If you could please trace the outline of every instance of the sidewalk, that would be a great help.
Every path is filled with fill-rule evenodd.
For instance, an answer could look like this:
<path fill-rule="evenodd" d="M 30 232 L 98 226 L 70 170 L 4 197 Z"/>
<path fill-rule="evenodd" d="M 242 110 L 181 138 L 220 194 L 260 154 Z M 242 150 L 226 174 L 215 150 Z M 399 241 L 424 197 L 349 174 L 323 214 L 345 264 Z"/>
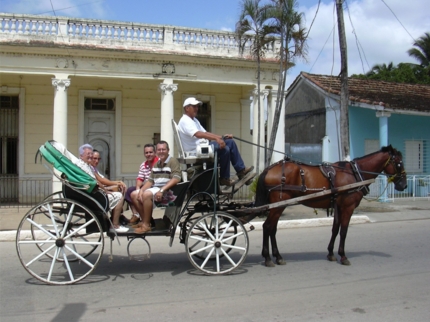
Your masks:
<path fill-rule="evenodd" d="M 374 201 L 368 201 L 363 199 L 360 205 L 355 211 L 350 224 L 399 220 L 426 219 L 430 219 L 430 201 L 426 199 L 416 200 L 400 200 L 393 203 L 382 203 Z M 332 218 L 327 218 L 326 211 L 322 209 L 315 210 L 301 205 L 286 207 L 278 225 L 279 229 L 285 228 L 308 227 L 332 225 Z M 16 230 L 22 218 L 30 208 L 24 207 L 18 208 L 0 208 L 0 241 L 10 240 L 14 240 Z M 261 229 L 264 218 L 257 217 L 252 221 L 252 225 L 257 229 Z M 130 217 L 127 211 L 126 216 Z"/>

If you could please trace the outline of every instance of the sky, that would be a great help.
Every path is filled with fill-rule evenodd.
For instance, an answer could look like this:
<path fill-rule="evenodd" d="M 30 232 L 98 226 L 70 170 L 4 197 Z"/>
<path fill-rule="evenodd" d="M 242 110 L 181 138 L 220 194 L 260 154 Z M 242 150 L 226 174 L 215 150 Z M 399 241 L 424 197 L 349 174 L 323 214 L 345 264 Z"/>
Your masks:
<path fill-rule="evenodd" d="M 233 31 L 239 15 L 241 0 L 71 0 L 0 0 L 0 12 L 23 14 L 35 14 L 109 20 L 189 27 L 207 29 Z M 407 50 L 413 47 L 414 40 L 424 35 L 425 32 L 430 32 L 430 18 L 428 0 L 346 0 L 348 10 L 344 13 L 344 17 L 348 51 L 348 67 L 349 75 L 367 73 L 375 64 L 408 62 L 417 63 L 407 54 Z M 301 71 L 317 74 L 338 75 L 340 71 L 340 56 L 334 0 L 322 0 L 318 12 L 309 34 L 307 60 L 296 61 L 296 66 L 288 71 L 287 86 L 292 83 Z M 317 10 L 318 0 L 297 0 L 298 6 L 297 11 L 304 13 L 305 27 L 309 28 Z"/>

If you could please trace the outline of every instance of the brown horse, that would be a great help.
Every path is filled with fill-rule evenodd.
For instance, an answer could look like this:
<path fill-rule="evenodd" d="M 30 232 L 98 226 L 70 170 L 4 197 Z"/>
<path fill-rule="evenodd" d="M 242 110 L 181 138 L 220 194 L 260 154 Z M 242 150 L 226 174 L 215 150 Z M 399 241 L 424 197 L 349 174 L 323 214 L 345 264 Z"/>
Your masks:
<path fill-rule="evenodd" d="M 351 162 L 343 161 L 324 166 L 311 166 L 285 159 L 270 166 L 261 173 L 257 185 L 255 207 L 260 206 L 309 194 L 324 190 L 374 178 L 383 172 L 389 177 L 389 181 L 394 182 L 396 190 L 402 191 L 408 186 L 402 160 L 402 154 L 390 145 L 377 152 L 355 159 Z M 331 238 L 328 247 L 328 253 L 327 257 L 329 261 L 336 261 L 333 251 L 335 240 L 340 228 L 340 240 L 338 252 L 342 265 L 351 265 L 345 254 L 344 246 L 350 219 L 354 210 L 358 206 L 367 190 L 367 186 L 347 192 L 327 195 L 316 199 L 312 199 L 301 202 L 305 206 L 325 209 L 334 208 L 334 217 Z M 269 267 L 275 266 L 270 257 L 269 250 L 269 236 L 272 247 L 272 253 L 278 265 L 286 265 L 285 261 L 280 254 L 277 246 L 276 237 L 278 220 L 286 206 L 271 209 L 266 220 L 263 225 L 263 244 L 262 255 L 265 259 L 265 265 Z"/>

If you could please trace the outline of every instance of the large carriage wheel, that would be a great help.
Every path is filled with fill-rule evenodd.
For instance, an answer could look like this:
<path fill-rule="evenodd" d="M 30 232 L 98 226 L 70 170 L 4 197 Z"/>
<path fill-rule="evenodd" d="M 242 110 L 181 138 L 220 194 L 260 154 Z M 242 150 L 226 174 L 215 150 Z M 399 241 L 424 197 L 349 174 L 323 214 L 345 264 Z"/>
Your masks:
<path fill-rule="evenodd" d="M 186 240 L 186 249 L 188 257 L 193 266 L 207 274 L 215 275 L 219 275 L 231 272 L 242 264 L 247 255 L 249 246 L 248 237 L 246 230 L 240 221 L 232 215 L 221 212 L 206 214 L 195 221 L 188 232 Z"/>
<path fill-rule="evenodd" d="M 31 209 L 21 221 L 17 231 L 16 244 L 18 256 L 24 268 L 33 276 L 39 280 L 49 284 L 73 284 L 88 276 L 98 265 L 104 250 L 104 242 L 102 226 L 96 216 L 84 206 L 70 199 L 53 199 L 44 201 Z"/>

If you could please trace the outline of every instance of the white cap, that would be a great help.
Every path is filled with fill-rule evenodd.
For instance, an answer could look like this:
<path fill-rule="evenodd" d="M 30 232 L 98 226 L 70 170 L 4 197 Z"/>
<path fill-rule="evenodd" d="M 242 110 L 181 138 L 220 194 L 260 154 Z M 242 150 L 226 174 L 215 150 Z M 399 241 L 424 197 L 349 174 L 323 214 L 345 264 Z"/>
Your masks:
<path fill-rule="evenodd" d="M 190 105 L 201 105 L 202 103 L 202 102 L 197 100 L 197 99 L 193 97 L 191 97 L 187 98 L 184 102 L 183 107 Z"/>

